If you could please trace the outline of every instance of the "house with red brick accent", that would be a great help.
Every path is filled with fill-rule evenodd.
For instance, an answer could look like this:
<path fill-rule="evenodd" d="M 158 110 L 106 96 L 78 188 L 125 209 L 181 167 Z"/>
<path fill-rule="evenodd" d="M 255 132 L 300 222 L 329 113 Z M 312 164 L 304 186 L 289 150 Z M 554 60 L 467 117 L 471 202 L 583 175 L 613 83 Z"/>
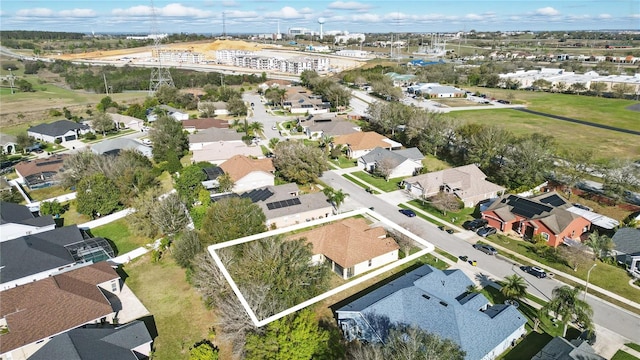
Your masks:
<path fill-rule="evenodd" d="M 528 240 L 536 235 L 540 235 L 547 240 L 548 245 L 555 247 L 563 243 L 564 239 L 580 239 L 581 234 L 589 230 L 591 222 L 583 217 L 566 210 L 573 205 L 555 192 L 550 192 L 531 198 L 527 198 L 511 194 L 500 197 L 482 212 L 482 217 L 488 221 L 488 225 L 494 227 L 503 233 L 514 233 Z"/>

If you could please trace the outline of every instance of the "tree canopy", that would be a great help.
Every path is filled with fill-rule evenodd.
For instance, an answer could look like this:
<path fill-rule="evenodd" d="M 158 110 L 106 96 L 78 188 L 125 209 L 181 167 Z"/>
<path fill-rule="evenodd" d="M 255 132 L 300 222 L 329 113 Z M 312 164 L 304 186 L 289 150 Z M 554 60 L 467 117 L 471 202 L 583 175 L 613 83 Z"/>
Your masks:
<path fill-rule="evenodd" d="M 150 132 L 149 136 L 154 145 L 152 151 L 155 162 L 168 161 L 171 153 L 175 154 L 178 158 L 182 157 L 184 151 L 189 148 L 188 138 L 184 131 L 180 122 L 175 120 L 167 115 L 160 115 L 155 122 L 153 127 Z"/>
<path fill-rule="evenodd" d="M 250 199 L 242 198 L 233 197 L 220 200 L 212 204 L 207 211 L 202 223 L 201 238 L 204 244 L 215 244 L 266 231 L 266 218 L 261 208 L 257 205 L 252 203 Z"/>
<path fill-rule="evenodd" d="M 321 176 L 324 171 L 328 170 L 328 162 L 325 154 L 320 148 L 305 145 L 302 141 L 287 141 L 278 143 L 274 150 L 275 157 L 274 162 L 274 166 L 281 177 L 288 181 L 304 184 L 315 182 L 319 176 Z"/>
<path fill-rule="evenodd" d="M 93 218 L 110 214 L 116 210 L 121 209 L 121 204 L 119 200 L 120 194 L 116 185 L 104 175 L 100 173 L 96 173 L 81 180 L 77 188 L 77 209 L 79 213 L 88 215 Z"/>

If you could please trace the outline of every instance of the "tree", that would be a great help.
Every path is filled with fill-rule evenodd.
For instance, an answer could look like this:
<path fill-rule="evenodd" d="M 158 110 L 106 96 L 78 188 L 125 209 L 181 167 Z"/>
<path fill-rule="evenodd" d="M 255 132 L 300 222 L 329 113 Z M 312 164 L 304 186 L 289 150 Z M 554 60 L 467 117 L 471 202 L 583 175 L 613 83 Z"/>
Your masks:
<path fill-rule="evenodd" d="M 617 83 L 612 86 L 612 89 L 617 99 L 618 98 L 624 98 L 626 94 L 633 94 L 634 89 L 632 85 L 621 83 Z"/>
<path fill-rule="evenodd" d="M 589 89 L 595 93 L 596 93 L 596 96 L 601 96 L 604 91 L 605 91 L 607 87 L 606 83 L 598 82 L 591 82 Z"/>
<path fill-rule="evenodd" d="M 110 96 L 104 96 L 96 106 L 97 110 L 103 113 L 107 112 L 108 109 L 113 108 L 117 108 L 120 106 L 115 102 L 114 102 Z"/>
<path fill-rule="evenodd" d="M 18 190 L 17 190 L 13 187 L 12 186 L 9 190 L 1 191 L 0 192 L 0 201 L 8 202 L 17 204 L 21 203 L 24 199 Z"/>
<path fill-rule="evenodd" d="M 264 124 L 260 122 L 254 121 L 256 122 L 251 122 L 248 127 L 251 136 L 259 136 L 259 134 L 258 133 L 262 131 L 264 128 Z"/>
<path fill-rule="evenodd" d="M 602 260 L 611 256 L 611 252 L 614 248 L 614 244 L 612 240 L 609 236 L 605 235 L 600 235 L 597 230 L 590 234 L 585 242 L 585 245 L 592 249 L 595 258 Z"/>
<path fill-rule="evenodd" d="M 569 89 L 577 94 L 580 94 L 586 91 L 587 89 L 585 84 L 583 83 L 581 83 L 577 82 L 579 83 L 574 83 L 570 85 Z"/>
<path fill-rule="evenodd" d="M 137 103 L 133 103 L 135 104 L 130 105 L 124 113 L 124 115 L 130 116 L 138 119 L 145 120 L 146 118 L 146 109 L 141 106 L 141 105 Z"/>
<path fill-rule="evenodd" d="M 286 91 L 285 89 L 275 88 L 270 88 L 265 91 L 265 92 L 264 96 L 270 103 L 274 105 L 279 104 L 281 107 L 286 95 Z"/>
<path fill-rule="evenodd" d="M 560 317 L 560 320 L 563 325 L 563 337 L 565 336 L 568 324 L 571 320 L 578 322 L 587 329 L 591 329 L 593 325 L 592 322 L 593 311 L 588 303 L 580 299 L 579 294 L 580 296 L 581 289 L 577 287 L 573 288 L 567 285 L 553 288 L 552 295 L 552 299 L 542 308 L 548 311 L 552 311 L 556 317 Z"/>
<path fill-rule="evenodd" d="M 566 184 L 571 188 L 575 186 L 589 174 L 589 168 L 592 163 L 593 151 L 589 149 L 579 147 L 569 151 L 567 150 L 560 153 L 559 156 L 562 160 L 559 162 L 560 164 L 555 171 L 559 180 Z"/>
<path fill-rule="evenodd" d="M 500 290 L 503 295 L 508 299 L 517 300 L 525 297 L 527 292 L 527 285 L 524 279 L 516 274 L 515 274 L 505 277 L 505 281 Z"/>
<path fill-rule="evenodd" d="M 442 338 L 435 334 L 427 332 L 413 325 L 398 324 L 390 328 L 384 344 L 374 343 L 363 345 L 355 343 L 348 350 L 351 359 L 357 360 L 412 359 L 445 360 L 464 360 L 466 352 L 461 349 L 460 346 L 451 340 Z"/>
<path fill-rule="evenodd" d="M 455 195 L 441 191 L 429 199 L 429 200 L 433 205 L 436 209 L 440 210 L 445 216 L 447 212 L 453 212 L 457 211 L 461 209 L 461 203 L 459 199 Z"/>
<path fill-rule="evenodd" d="M 339 212 L 339 208 L 340 206 L 345 200 L 349 195 L 350 194 L 344 193 L 342 189 L 336 190 L 334 188 L 328 187 L 323 188 L 323 192 L 327 197 L 331 203 L 335 206 L 337 212 Z"/>
<path fill-rule="evenodd" d="M 186 228 L 189 222 L 189 218 L 184 205 L 180 200 L 180 196 L 175 193 L 171 193 L 160 200 L 158 204 L 151 209 L 151 219 L 152 221 L 162 234 L 167 235 L 171 237 Z"/>
<path fill-rule="evenodd" d="M 228 192 L 232 190 L 235 184 L 230 175 L 225 173 L 221 175 L 217 178 L 219 186 L 218 187 L 218 192 L 221 193 Z"/>
<path fill-rule="evenodd" d="M 222 199 L 212 204 L 208 210 L 203 220 L 201 236 L 202 243 L 207 245 L 212 244 L 219 243 L 266 231 L 265 222 L 266 218 L 261 208 L 257 205 L 252 203 L 249 199 L 233 197 Z"/>
<path fill-rule="evenodd" d="M 640 170 L 637 165 L 630 160 L 615 159 L 609 161 L 601 167 L 600 171 L 604 174 L 604 179 L 603 190 L 609 195 L 617 199 L 621 199 L 625 197 L 626 191 L 633 190 L 640 188 Z"/>
<path fill-rule="evenodd" d="M 589 255 L 579 247 L 560 246 L 555 250 L 557 250 L 559 257 L 570 267 L 575 271 L 582 267 L 586 265 L 590 265 L 591 259 Z"/>
<path fill-rule="evenodd" d="M 179 236 L 173 243 L 172 255 L 178 265 L 184 268 L 190 268 L 195 257 L 198 254 L 203 250 L 202 245 L 199 239 L 198 233 L 194 231 L 186 231 Z"/>
<path fill-rule="evenodd" d="M 121 207 L 120 200 L 120 194 L 116 185 L 109 179 L 105 175 L 100 173 L 96 173 L 81 180 L 78 185 L 77 190 L 77 209 L 79 213 L 88 215 L 93 218 L 110 214 Z"/>
<path fill-rule="evenodd" d="M 218 348 L 216 347 L 208 341 L 205 340 L 198 343 L 191 347 L 189 351 L 189 360 L 218 360 L 219 357 Z"/>
<path fill-rule="evenodd" d="M 65 212 L 65 207 L 60 204 L 57 199 L 52 200 L 54 201 L 49 202 L 45 201 L 40 204 L 40 214 L 43 215 L 55 215 L 57 216 Z"/>
<path fill-rule="evenodd" d="M 103 134 L 103 136 L 106 135 L 106 132 L 113 130 L 116 128 L 115 124 L 110 114 L 101 112 L 96 114 L 91 121 L 91 126 L 92 124 L 93 129 Z"/>
<path fill-rule="evenodd" d="M 169 155 L 172 151 L 179 156 L 177 157 L 182 157 L 183 154 L 189 147 L 188 137 L 183 130 L 181 123 L 166 115 L 159 116 L 150 132 L 150 139 L 154 145 L 152 150 L 154 159 L 157 162 L 165 161 L 169 159 Z"/>
<path fill-rule="evenodd" d="M 165 85 L 161 85 L 154 94 L 159 104 L 164 104 L 166 105 L 177 102 L 179 97 L 179 92 L 178 88 Z"/>
<path fill-rule="evenodd" d="M 24 152 L 24 150 L 35 143 L 35 139 L 32 137 L 28 136 L 26 132 L 22 133 L 21 133 L 16 136 L 16 143 L 19 148 Z"/>
<path fill-rule="evenodd" d="M 159 194 L 156 189 L 149 189 L 132 201 L 132 206 L 136 211 L 126 217 L 129 226 L 133 233 L 150 238 L 155 238 L 157 235 L 159 230 L 156 225 L 152 220 L 151 211 L 157 206 L 159 201 L 158 198 Z"/>
<path fill-rule="evenodd" d="M 230 98 L 227 102 L 227 109 L 230 115 L 237 116 L 246 116 L 248 111 L 246 104 L 244 102 L 241 97 L 232 97 L 234 98 Z"/>
<path fill-rule="evenodd" d="M 327 351 L 330 336 L 329 331 L 318 326 L 318 323 L 313 312 L 309 309 L 305 309 L 286 317 L 275 321 L 267 325 L 265 332 L 261 335 L 256 333 L 248 335 L 246 346 L 246 359 L 283 360 L 292 360 L 315 359 L 322 357 L 323 353 Z"/>
<path fill-rule="evenodd" d="M 322 150 L 316 147 L 306 146 L 302 141 L 288 141 L 278 143 L 274 150 L 275 157 L 274 162 L 274 166 L 278 172 L 285 180 L 295 182 L 299 184 L 305 184 L 314 182 L 324 171 L 328 170 L 328 165 L 327 158 Z"/>
<path fill-rule="evenodd" d="M 200 190 L 203 189 L 202 181 L 206 180 L 206 175 L 202 169 L 202 168 L 195 164 L 184 168 L 174 177 L 174 185 L 180 197 L 190 209 L 196 199 L 196 197 Z"/>

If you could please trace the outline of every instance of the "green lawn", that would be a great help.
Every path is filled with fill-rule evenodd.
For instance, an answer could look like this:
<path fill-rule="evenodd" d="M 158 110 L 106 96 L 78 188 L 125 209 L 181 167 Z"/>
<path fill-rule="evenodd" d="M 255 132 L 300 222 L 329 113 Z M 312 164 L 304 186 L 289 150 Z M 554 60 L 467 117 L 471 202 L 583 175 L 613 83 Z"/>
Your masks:
<path fill-rule="evenodd" d="M 628 347 L 640 352 L 640 346 L 639 344 L 631 343 L 626 343 L 625 345 Z"/>
<path fill-rule="evenodd" d="M 447 163 L 446 162 L 439 159 L 430 154 L 425 156 L 422 160 L 422 164 L 424 169 L 427 169 L 429 173 L 430 172 L 438 171 L 450 168 L 452 167 Z"/>
<path fill-rule="evenodd" d="M 388 181 L 381 177 L 372 176 L 372 175 L 364 171 L 357 171 L 350 174 L 366 183 L 370 184 L 379 189 L 385 192 L 389 192 L 394 191 L 399 189 L 399 185 L 404 178 L 397 178 L 389 179 Z"/>
<path fill-rule="evenodd" d="M 571 151 L 578 144 L 594 151 L 594 159 L 608 159 L 616 157 L 636 159 L 640 154 L 640 144 L 637 140 L 638 136 L 588 126 L 535 115 L 515 110 L 505 109 L 496 109 L 494 110 L 483 110 L 457 111 L 448 113 L 447 116 L 458 121 L 495 125 L 508 130 L 517 135 L 522 136 L 534 133 L 542 133 L 554 138 L 559 149 Z M 582 114 L 578 110 L 575 114 Z M 545 111 L 552 113 L 549 109 Z M 636 111 L 635 116 L 639 116 Z M 590 97 L 587 99 L 596 99 Z M 640 122 L 635 122 L 640 125 Z"/>
<path fill-rule="evenodd" d="M 369 188 L 369 185 L 366 183 L 359 180 L 353 176 L 349 174 L 343 174 L 342 176 L 355 184 L 365 189 Z"/>
<path fill-rule="evenodd" d="M 125 253 L 152 242 L 153 240 L 145 237 L 132 234 L 127 223 L 126 218 L 124 218 L 105 225 L 97 227 L 91 230 L 92 235 L 110 240 L 115 246 L 114 250 L 118 255 Z"/>
<path fill-rule="evenodd" d="M 356 166 L 357 162 L 357 160 L 347 158 L 346 156 L 341 156 L 336 159 L 334 159 L 330 160 L 331 163 L 341 168 L 348 168 Z"/>
<path fill-rule="evenodd" d="M 27 191 L 27 193 L 32 200 L 36 201 L 40 201 L 48 199 L 62 195 L 72 192 L 71 190 L 64 188 L 60 186 L 51 186 L 49 187 Z M 26 187 L 25 190 L 29 190 Z"/>
<path fill-rule="evenodd" d="M 618 350 L 611 359 L 612 360 L 640 360 L 636 357 L 624 351 L 620 350 Z"/>
<path fill-rule="evenodd" d="M 640 298 L 640 290 L 639 290 L 628 285 L 629 277 L 625 269 L 614 265 L 598 262 L 597 267 L 591 272 L 590 283 L 615 293 L 628 299 L 636 301 Z M 586 280 L 587 274 L 590 264 L 586 264 L 582 266 L 575 272 L 570 268 L 563 264 L 554 263 L 537 255 L 533 251 L 533 245 L 529 242 L 513 239 L 500 234 L 490 236 L 488 240 L 548 266 L 582 279 Z"/>
<path fill-rule="evenodd" d="M 91 219 L 89 216 L 78 213 L 76 209 L 76 200 L 64 203 L 61 203 L 69 208 L 67 210 L 64 214 L 61 214 L 61 218 L 62 218 L 64 222 L 64 226 L 75 224 L 81 224 L 90 221 Z"/>
<path fill-rule="evenodd" d="M 457 225 L 461 225 L 464 221 L 472 219 L 475 208 L 464 208 L 456 212 L 447 212 L 444 214 L 439 210 L 434 207 L 430 204 L 419 200 L 413 200 L 408 203 L 410 204 L 446 221 Z"/>
<path fill-rule="evenodd" d="M 203 339 L 213 340 L 210 330 L 215 321 L 212 311 L 206 309 L 200 295 L 187 283 L 184 269 L 178 267 L 170 256 L 166 256 L 158 263 L 151 263 L 149 254 L 122 267 L 128 276 L 125 281 L 153 316 L 159 334 L 154 340 L 154 350 L 153 359 L 160 360 L 189 359 L 189 347 Z"/>

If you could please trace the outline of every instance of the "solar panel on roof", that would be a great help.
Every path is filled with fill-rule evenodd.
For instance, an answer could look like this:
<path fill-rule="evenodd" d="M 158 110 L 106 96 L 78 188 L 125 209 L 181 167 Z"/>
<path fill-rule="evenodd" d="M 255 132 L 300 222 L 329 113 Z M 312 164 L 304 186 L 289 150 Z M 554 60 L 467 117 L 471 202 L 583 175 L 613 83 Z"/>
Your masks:
<path fill-rule="evenodd" d="M 512 212 L 523 216 L 528 218 L 532 218 L 545 212 L 549 212 L 553 209 L 546 205 L 537 203 L 526 199 L 519 199 L 513 203 L 513 208 Z"/>
<path fill-rule="evenodd" d="M 561 206 L 567 203 L 562 198 L 556 194 L 553 194 L 553 195 L 546 197 L 542 199 L 539 199 L 540 202 L 548 204 L 555 207 Z"/>
<path fill-rule="evenodd" d="M 295 198 L 291 199 L 284 200 L 268 203 L 266 204 L 268 209 L 270 210 L 287 207 L 301 204 L 299 198 Z"/>

